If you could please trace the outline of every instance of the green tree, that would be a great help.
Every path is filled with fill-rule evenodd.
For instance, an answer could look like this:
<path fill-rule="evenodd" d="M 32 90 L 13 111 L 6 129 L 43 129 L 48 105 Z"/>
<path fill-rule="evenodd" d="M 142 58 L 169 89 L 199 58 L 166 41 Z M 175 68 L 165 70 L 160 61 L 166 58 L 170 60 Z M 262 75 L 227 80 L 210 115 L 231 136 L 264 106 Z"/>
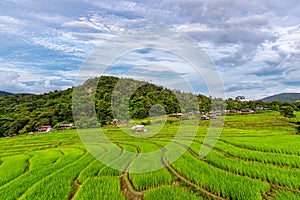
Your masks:
<path fill-rule="evenodd" d="M 239 102 L 244 101 L 246 100 L 245 96 L 238 96 L 234 99 Z"/>
<path fill-rule="evenodd" d="M 282 106 L 280 109 L 280 114 L 285 117 L 288 118 L 293 118 L 297 116 L 294 114 L 294 108 L 290 106 Z"/>

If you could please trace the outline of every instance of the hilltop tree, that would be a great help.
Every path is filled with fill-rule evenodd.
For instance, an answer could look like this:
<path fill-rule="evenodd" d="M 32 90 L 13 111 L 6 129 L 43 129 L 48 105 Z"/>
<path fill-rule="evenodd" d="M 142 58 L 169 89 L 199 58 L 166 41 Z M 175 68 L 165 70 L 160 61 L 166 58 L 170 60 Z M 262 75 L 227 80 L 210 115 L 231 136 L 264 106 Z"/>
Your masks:
<path fill-rule="evenodd" d="M 294 111 L 294 108 L 291 106 L 282 106 L 280 109 L 280 114 L 285 117 L 288 118 L 293 118 L 297 116 L 294 114 L 295 109 Z"/>
<path fill-rule="evenodd" d="M 238 96 L 234 99 L 239 102 L 244 101 L 246 100 L 245 96 Z"/>

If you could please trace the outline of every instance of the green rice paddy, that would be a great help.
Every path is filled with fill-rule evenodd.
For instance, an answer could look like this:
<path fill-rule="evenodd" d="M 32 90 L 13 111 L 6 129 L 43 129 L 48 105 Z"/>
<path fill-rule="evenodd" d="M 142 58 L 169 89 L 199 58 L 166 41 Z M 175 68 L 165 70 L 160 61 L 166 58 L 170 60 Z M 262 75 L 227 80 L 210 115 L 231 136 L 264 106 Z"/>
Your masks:
<path fill-rule="evenodd" d="M 195 119 L 184 120 L 181 125 L 177 123 L 167 123 L 160 131 L 155 123 L 147 126 L 148 132 L 159 131 L 156 135 L 144 138 L 126 134 L 121 129 L 114 127 L 107 127 L 103 129 L 106 135 L 119 149 L 118 151 L 110 151 L 106 143 L 100 143 L 97 160 L 84 146 L 75 130 L 56 132 L 38 135 L 23 135 L 11 138 L 0 138 L 0 200 L 65 199 L 111 199 L 115 200 L 124 199 L 143 199 L 147 200 L 158 199 L 243 199 L 248 200 L 255 199 L 300 199 L 300 135 L 296 135 L 294 124 L 283 118 L 276 112 L 269 112 L 260 114 L 227 116 L 222 134 L 214 148 L 205 158 L 197 156 L 203 143 L 209 122 Z M 142 173 L 133 173 L 132 170 L 141 167 L 137 161 L 144 159 L 142 154 L 157 151 L 159 156 L 157 160 L 164 168 L 154 171 Z M 175 143 L 173 150 L 163 148 L 170 142 L 176 134 L 180 125 L 184 127 L 182 140 Z M 100 161 L 112 156 L 116 158 L 111 164 L 120 165 L 123 170 L 117 170 L 105 165 Z M 185 138 L 189 141 L 189 133 L 195 126 L 199 129 L 192 143 L 188 148 L 185 145 Z M 183 154 L 175 162 L 169 163 L 169 157 L 176 154 L 177 149 L 187 148 Z M 150 166 L 155 164 L 143 160 L 143 165 Z M 98 131 L 95 129 L 89 129 L 85 132 Z M 128 155 L 124 152 L 132 152 Z"/>

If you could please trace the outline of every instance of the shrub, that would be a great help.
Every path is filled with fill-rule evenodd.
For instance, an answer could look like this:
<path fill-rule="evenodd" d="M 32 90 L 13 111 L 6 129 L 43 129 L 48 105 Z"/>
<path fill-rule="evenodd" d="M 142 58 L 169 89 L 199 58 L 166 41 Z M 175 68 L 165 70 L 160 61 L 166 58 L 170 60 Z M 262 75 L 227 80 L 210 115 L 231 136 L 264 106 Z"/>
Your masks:
<path fill-rule="evenodd" d="M 145 120 L 147 121 L 142 121 L 141 124 L 145 126 L 148 125 L 152 124 L 151 123 L 151 121 L 149 120 Z"/>
<path fill-rule="evenodd" d="M 300 135 L 300 126 L 296 126 L 295 129 L 296 127 L 297 133 L 296 134 Z"/>

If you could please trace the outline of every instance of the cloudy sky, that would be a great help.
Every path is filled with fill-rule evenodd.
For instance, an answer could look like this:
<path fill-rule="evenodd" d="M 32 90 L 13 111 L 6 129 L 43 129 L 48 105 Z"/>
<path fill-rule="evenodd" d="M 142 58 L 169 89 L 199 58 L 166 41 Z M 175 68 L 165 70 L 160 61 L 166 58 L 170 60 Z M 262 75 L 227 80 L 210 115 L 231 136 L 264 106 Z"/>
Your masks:
<path fill-rule="evenodd" d="M 109 39 L 125 31 L 133 31 L 138 28 L 159 28 L 177 32 L 196 41 L 201 48 L 205 51 L 215 65 L 223 81 L 227 98 L 242 95 L 249 99 L 257 99 L 273 94 L 284 92 L 300 92 L 300 4 L 298 0 L 207 0 L 150 0 L 126 1 L 102 0 L 98 1 L 86 0 L 54 0 L 48 1 L 34 0 L 0 0 L 0 90 L 16 93 L 22 92 L 31 93 L 42 93 L 58 89 L 63 89 L 73 86 L 79 71 L 86 58 Z M 130 52 L 112 63 L 112 74 L 117 75 L 118 70 L 124 72 L 124 68 L 134 65 L 140 67 L 139 72 L 147 71 L 147 73 L 134 74 L 142 79 L 148 80 L 151 70 L 156 76 L 173 77 L 180 75 L 188 77 L 193 75 L 188 66 L 182 59 L 162 50 L 148 49 Z M 207 93 L 203 86 L 199 86 L 197 92 Z M 165 70 L 161 73 L 162 68 L 170 70 Z M 204 83 L 200 80 L 198 84 Z"/>

